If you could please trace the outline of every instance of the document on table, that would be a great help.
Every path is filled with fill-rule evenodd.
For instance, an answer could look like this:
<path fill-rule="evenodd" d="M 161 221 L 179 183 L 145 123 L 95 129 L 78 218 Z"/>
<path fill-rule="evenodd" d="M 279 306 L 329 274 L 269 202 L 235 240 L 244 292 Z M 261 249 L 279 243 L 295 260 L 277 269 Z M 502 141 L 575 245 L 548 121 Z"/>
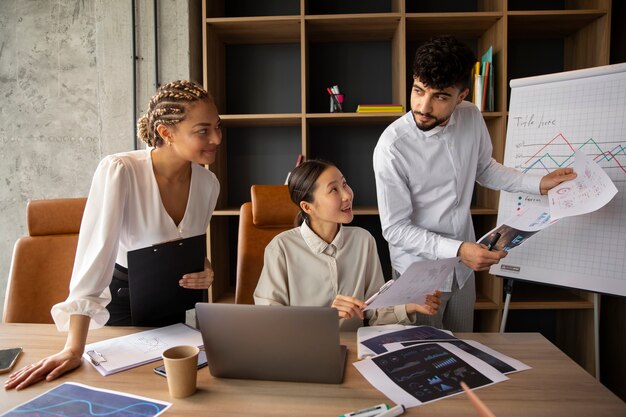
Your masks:
<path fill-rule="evenodd" d="M 474 340 L 460 340 L 454 340 L 412 341 L 389 343 L 383 346 L 389 351 L 394 351 L 419 344 L 437 342 L 442 342 L 449 343 L 487 363 L 503 374 L 507 374 L 532 369 L 522 362 L 494 350 Z"/>
<path fill-rule="evenodd" d="M 181 323 L 150 330 L 89 344 L 85 348 L 84 358 L 90 362 L 101 374 L 105 376 L 161 359 L 162 351 L 174 346 L 183 345 L 203 346 L 201 334 L 198 330 Z"/>
<path fill-rule="evenodd" d="M 426 260 L 413 263 L 404 273 L 387 288 L 379 293 L 376 297 L 364 310 L 368 310 L 391 306 L 402 305 L 409 303 L 424 304 L 427 295 L 433 293 L 441 288 L 454 269 L 455 266 L 460 262 L 460 258 L 453 258 L 437 260 Z"/>
<path fill-rule="evenodd" d="M 71 382 L 66 382 L 14 408 L 3 415 L 3 417 L 32 416 L 63 416 L 67 417 L 98 416 L 111 416 L 128 415 L 150 417 L 155 417 L 161 414 L 171 407 L 171 403 L 111 390 L 102 389 Z"/>
<path fill-rule="evenodd" d="M 548 191 L 547 203 L 543 200 L 538 204 L 525 207 L 479 239 L 478 243 L 486 245 L 491 241 L 496 233 L 500 233 L 500 237 L 495 245 L 493 245 L 493 250 L 503 250 L 508 251 L 523 243 L 536 233 L 554 224 L 561 218 L 584 214 L 597 210 L 606 205 L 617 194 L 617 189 L 607 174 L 590 158 L 582 152 L 575 151 L 573 167 L 578 176 L 574 180 L 566 181 Z"/>
<path fill-rule="evenodd" d="M 402 404 L 406 407 L 412 407 L 464 392 L 460 385 L 461 380 L 474 389 L 507 380 L 506 376 L 485 362 L 449 343 L 425 343 L 382 354 L 353 364 L 366 379 L 377 389 L 397 404 Z"/>
<path fill-rule="evenodd" d="M 452 332 L 424 325 L 418 326 L 408 325 L 391 324 L 387 325 L 369 326 L 362 327 L 357 330 L 357 355 L 359 359 L 375 355 L 386 352 L 385 344 L 397 342 L 409 341 L 456 340 Z"/>

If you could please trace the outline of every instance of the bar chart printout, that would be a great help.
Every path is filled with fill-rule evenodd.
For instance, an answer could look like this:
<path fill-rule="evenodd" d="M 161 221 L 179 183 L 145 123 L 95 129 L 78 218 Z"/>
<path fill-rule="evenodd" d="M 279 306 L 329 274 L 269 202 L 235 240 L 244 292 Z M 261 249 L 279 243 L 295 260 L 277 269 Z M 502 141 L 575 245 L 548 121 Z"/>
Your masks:
<path fill-rule="evenodd" d="M 558 168 L 573 166 L 575 151 L 583 152 L 606 171 L 619 192 L 608 205 L 592 213 L 563 219 L 558 223 L 534 237 L 532 241 L 511 252 L 501 263 L 491 268 L 491 274 L 611 294 L 626 295 L 626 188 L 626 94 L 626 63 L 608 66 L 528 78 L 511 81 L 511 96 L 504 164 L 526 173 L 542 176 Z M 498 223 L 530 205 L 544 204 L 546 196 L 501 192 Z"/>

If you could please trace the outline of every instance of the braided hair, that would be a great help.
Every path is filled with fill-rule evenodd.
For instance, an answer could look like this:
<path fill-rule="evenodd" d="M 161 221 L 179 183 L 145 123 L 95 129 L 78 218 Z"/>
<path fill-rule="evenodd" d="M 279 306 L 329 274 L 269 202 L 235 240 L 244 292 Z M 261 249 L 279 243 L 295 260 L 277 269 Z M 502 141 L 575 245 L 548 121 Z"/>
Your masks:
<path fill-rule="evenodd" d="M 155 94 L 150 100 L 146 114 L 138 119 L 137 124 L 137 137 L 152 147 L 157 147 L 162 145 L 164 141 L 157 131 L 158 126 L 162 125 L 173 126 L 184 120 L 190 103 L 203 100 L 213 101 L 212 96 L 204 88 L 193 82 L 185 80 L 179 80 L 170 82 L 159 87 Z"/>

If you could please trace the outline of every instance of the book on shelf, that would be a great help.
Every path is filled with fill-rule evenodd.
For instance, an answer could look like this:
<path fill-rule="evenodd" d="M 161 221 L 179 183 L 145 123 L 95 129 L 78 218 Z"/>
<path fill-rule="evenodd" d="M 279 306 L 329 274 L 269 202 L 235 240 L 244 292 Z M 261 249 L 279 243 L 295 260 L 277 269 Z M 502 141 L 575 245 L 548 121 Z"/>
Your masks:
<path fill-rule="evenodd" d="M 357 113 L 378 112 L 403 112 L 403 106 L 399 104 L 359 104 L 356 111 Z"/>
<path fill-rule="evenodd" d="M 491 46 L 488 49 L 482 57 L 481 60 L 476 62 L 472 71 L 472 88 L 471 101 L 482 111 L 494 111 L 494 98 L 493 75 L 493 51 Z"/>

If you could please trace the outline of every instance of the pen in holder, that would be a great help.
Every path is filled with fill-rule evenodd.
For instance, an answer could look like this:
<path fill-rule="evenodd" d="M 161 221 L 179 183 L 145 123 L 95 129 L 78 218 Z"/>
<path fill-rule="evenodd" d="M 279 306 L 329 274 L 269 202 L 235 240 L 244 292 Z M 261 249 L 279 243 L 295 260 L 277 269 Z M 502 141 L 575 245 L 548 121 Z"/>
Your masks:
<path fill-rule="evenodd" d="M 331 94 L 330 97 L 330 111 L 331 113 L 338 112 L 342 112 L 342 106 L 344 99 L 344 94 L 340 93 L 338 94 Z"/>

